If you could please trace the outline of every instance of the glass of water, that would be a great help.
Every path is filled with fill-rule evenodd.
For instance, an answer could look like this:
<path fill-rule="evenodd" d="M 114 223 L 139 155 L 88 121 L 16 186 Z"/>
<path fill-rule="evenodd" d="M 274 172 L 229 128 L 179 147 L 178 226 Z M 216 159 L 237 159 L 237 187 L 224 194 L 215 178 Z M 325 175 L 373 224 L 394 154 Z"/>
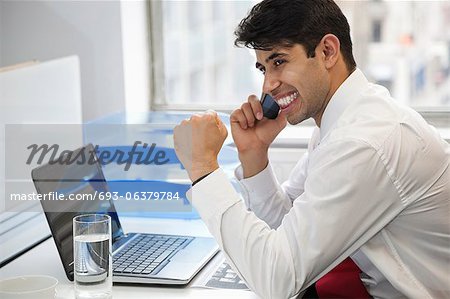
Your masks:
<path fill-rule="evenodd" d="M 86 215 L 80 215 L 73 218 L 74 259 L 74 271 L 75 295 L 77 299 L 91 298 L 94 299 L 112 298 L 112 254 L 111 231 L 111 220 L 110 216 L 103 214 L 88 214 Z"/>

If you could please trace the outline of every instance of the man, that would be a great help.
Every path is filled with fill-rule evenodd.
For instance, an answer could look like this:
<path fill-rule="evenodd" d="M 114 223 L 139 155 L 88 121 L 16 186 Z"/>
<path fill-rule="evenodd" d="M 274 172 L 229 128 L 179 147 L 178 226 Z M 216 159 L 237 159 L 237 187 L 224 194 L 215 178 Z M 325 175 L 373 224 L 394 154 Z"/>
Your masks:
<path fill-rule="evenodd" d="M 266 0 L 256 5 L 238 27 L 236 43 L 255 49 L 258 69 L 264 73 L 263 91 L 272 95 L 282 109 L 275 120 L 263 118 L 261 105 L 255 95 L 231 114 L 231 131 L 242 165 L 235 171 L 243 190 L 244 203 L 240 198 L 217 163 L 217 155 L 228 132 L 214 112 L 193 116 L 174 129 L 175 150 L 193 182 L 189 197 L 230 262 L 255 293 L 265 298 L 287 298 L 299 295 L 309 286 L 349 257 L 360 267 L 364 284 L 371 296 L 383 298 L 450 298 L 450 169 L 449 165 L 450 147 L 416 112 L 397 103 L 383 87 L 369 83 L 354 62 L 348 24 L 340 9 L 332 0 Z M 296 165 L 288 181 L 281 185 L 277 182 L 268 159 L 268 147 L 288 122 L 294 126 L 311 116 L 318 126 L 311 139 L 308 152 Z"/>

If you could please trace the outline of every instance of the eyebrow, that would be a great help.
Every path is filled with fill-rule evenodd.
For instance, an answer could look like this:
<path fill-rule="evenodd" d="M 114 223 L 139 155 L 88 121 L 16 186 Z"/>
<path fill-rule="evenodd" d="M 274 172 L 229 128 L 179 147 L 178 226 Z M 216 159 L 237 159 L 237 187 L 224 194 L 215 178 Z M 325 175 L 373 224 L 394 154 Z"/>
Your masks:
<path fill-rule="evenodd" d="M 272 53 L 269 57 L 265 59 L 266 64 L 267 63 L 271 60 L 276 59 L 274 58 L 281 57 L 289 55 L 285 53 L 273 52 L 275 53 Z M 261 63 L 257 62 L 256 61 L 255 67 L 259 69 L 262 67 L 264 67 Z"/>
<path fill-rule="evenodd" d="M 267 64 L 269 61 L 281 56 L 282 58 L 282 56 L 286 56 L 288 54 L 283 53 L 275 52 L 271 54 L 265 61 Z"/>

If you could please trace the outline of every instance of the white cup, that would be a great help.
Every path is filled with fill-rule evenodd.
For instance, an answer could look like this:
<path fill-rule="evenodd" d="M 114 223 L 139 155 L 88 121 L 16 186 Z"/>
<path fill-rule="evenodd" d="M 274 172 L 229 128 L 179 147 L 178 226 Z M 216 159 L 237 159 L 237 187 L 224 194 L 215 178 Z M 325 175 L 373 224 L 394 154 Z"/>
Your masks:
<path fill-rule="evenodd" d="M 38 299 L 51 299 L 55 298 L 55 291 L 58 280 L 54 277 L 42 275 L 25 275 L 27 276 L 22 276 L 5 279 L 0 281 L 0 298 L 5 299 L 31 299 L 29 298 Z"/>

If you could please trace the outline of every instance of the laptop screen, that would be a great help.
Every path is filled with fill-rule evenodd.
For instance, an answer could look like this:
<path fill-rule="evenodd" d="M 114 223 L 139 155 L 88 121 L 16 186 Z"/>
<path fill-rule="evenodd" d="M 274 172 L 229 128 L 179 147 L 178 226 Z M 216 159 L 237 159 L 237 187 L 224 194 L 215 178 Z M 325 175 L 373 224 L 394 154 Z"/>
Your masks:
<path fill-rule="evenodd" d="M 78 215 L 94 213 L 107 214 L 111 216 L 111 225 L 113 241 L 124 234 L 119 221 L 113 202 L 110 200 L 100 200 L 97 195 L 101 192 L 107 192 L 108 188 L 99 162 L 95 155 L 95 150 L 91 144 L 71 152 L 66 152 L 70 159 L 61 159 L 58 161 L 53 161 L 32 170 L 32 176 L 37 192 L 42 195 L 47 194 L 48 198 L 42 198 L 41 203 L 67 275 L 70 280 L 73 280 L 73 237 L 72 218 Z M 52 195 L 57 194 L 65 199 L 62 200 L 52 200 Z M 90 155 L 94 158 L 89 159 Z"/>

